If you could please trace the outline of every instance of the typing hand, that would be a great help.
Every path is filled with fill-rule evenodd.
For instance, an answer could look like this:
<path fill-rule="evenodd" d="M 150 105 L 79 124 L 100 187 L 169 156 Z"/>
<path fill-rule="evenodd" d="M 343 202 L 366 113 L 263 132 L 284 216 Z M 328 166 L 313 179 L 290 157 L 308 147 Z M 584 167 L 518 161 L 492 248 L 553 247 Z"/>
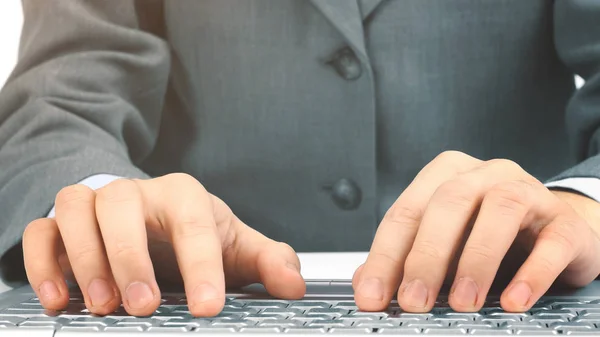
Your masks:
<path fill-rule="evenodd" d="M 399 305 L 406 311 L 425 312 L 431 309 L 445 280 L 451 284 L 449 302 L 452 308 L 458 311 L 476 311 L 481 308 L 502 261 L 513 244 L 528 254 L 501 295 L 501 305 L 507 311 L 524 311 L 531 307 L 549 288 L 557 278 L 569 286 L 582 286 L 592 281 L 600 272 L 600 242 L 597 234 L 590 224 L 598 227 L 599 204 L 589 198 L 566 192 L 552 192 L 512 161 L 504 160 L 482 161 L 459 152 L 446 152 L 437 157 L 422 170 L 389 210 L 380 225 L 365 264 L 356 271 L 353 281 L 357 305 L 365 311 L 385 309 L 397 289 Z"/>
<path fill-rule="evenodd" d="M 69 300 L 65 278 L 72 273 L 83 294 L 87 308 L 93 313 L 102 315 L 112 312 L 122 303 L 130 315 L 149 315 L 158 307 L 161 298 L 155 275 L 175 282 L 182 279 L 191 313 L 197 316 L 209 316 L 218 314 L 224 306 L 226 279 L 228 285 L 241 285 L 261 281 L 272 295 L 283 298 L 298 298 L 303 296 L 306 287 L 299 271 L 299 261 L 293 249 L 287 245 L 270 240 L 241 222 L 222 200 L 207 192 L 200 183 L 188 175 L 173 174 L 150 180 L 118 180 L 97 191 L 78 185 L 67 187 L 56 196 L 56 219 L 42 218 L 29 224 L 23 236 L 24 260 L 28 278 L 45 308 L 57 310 L 65 307 Z"/>

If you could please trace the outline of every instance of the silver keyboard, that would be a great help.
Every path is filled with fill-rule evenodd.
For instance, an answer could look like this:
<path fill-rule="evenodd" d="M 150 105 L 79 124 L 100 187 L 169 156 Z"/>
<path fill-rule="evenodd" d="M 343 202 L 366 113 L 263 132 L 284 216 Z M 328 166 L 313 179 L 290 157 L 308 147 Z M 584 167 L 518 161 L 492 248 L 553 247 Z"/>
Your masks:
<path fill-rule="evenodd" d="M 515 334 L 520 335 L 589 334 L 600 335 L 600 300 L 580 300 L 568 298 L 545 299 L 539 302 L 527 313 L 509 313 L 502 310 L 497 301 L 490 301 L 478 313 L 459 313 L 452 310 L 444 300 L 439 301 L 431 313 L 417 314 L 402 312 L 396 303 L 392 303 L 386 312 L 359 312 L 351 300 L 311 300 L 289 301 L 270 299 L 245 299 L 228 298 L 223 311 L 218 316 L 209 318 L 195 318 L 190 315 L 184 297 L 165 297 L 161 306 L 150 317 L 131 317 L 122 308 L 107 316 L 102 317 L 89 315 L 81 298 L 72 298 L 66 311 L 52 312 L 43 309 L 36 298 L 32 298 L 17 305 L 0 310 L 0 337 L 6 331 L 22 328 L 50 328 L 56 331 L 69 331 L 160 332 L 261 333 L 342 334 L 402 334 L 415 335 L 426 334 L 449 335 L 500 335 Z"/>

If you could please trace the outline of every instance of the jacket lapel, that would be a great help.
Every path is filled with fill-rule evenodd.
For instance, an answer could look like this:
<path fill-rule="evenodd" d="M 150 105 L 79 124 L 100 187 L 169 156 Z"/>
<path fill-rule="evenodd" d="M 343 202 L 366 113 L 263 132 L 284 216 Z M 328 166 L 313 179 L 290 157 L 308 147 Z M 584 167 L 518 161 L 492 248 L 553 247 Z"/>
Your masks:
<path fill-rule="evenodd" d="M 360 0 L 310 0 L 313 4 L 344 37 L 351 47 L 364 58 L 368 58 L 367 55 L 365 45 L 361 9 L 357 1 Z"/>
<path fill-rule="evenodd" d="M 383 0 L 359 0 L 358 2 L 360 10 L 361 10 L 361 16 L 364 21 L 379 5 Z"/>

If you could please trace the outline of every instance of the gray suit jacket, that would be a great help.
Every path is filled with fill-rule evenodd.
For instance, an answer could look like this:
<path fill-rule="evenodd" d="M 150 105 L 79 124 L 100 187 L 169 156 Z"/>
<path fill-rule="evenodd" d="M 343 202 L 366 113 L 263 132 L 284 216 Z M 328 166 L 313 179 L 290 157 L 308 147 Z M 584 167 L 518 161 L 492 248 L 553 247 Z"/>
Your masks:
<path fill-rule="evenodd" d="M 190 173 L 230 205 L 242 220 L 270 237 L 290 243 L 297 251 L 368 250 L 380 217 L 421 168 L 438 153 L 453 148 L 483 159 L 502 157 L 514 160 L 539 179 L 579 176 L 600 177 L 600 1 L 581 0 L 499 0 L 495 1 L 447 0 L 139 0 L 68 0 L 46 1 L 24 0 L 25 21 L 18 65 L 0 95 L 0 254 L 18 270 L 21 233 L 29 221 L 45 215 L 59 189 L 98 172 L 131 177 L 157 176 L 176 171 Z M 573 71 L 587 79 L 586 87 L 575 93 Z"/>

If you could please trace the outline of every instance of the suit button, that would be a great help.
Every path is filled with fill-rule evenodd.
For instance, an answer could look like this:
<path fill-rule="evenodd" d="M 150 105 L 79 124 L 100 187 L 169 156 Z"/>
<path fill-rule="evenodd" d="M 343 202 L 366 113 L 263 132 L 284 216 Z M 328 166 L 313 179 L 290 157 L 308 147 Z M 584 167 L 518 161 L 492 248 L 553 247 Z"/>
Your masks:
<path fill-rule="evenodd" d="M 349 81 L 356 80 L 361 76 L 362 72 L 362 67 L 360 62 L 356 56 L 353 50 L 349 47 L 344 47 L 335 53 L 329 63 L 337 72 L 340 76 Z"/>
<path fill-rule="evenodd" d="M 334 184 L 331 188 L 331 196 L 334 202 L 340 209 L 347 210 L 352 210 L 356 209 L 360 205 L 362 197 L 362 193 L 360 189 L 357 184 L 353 181 L 349 179 L 343 178 Z"/>

